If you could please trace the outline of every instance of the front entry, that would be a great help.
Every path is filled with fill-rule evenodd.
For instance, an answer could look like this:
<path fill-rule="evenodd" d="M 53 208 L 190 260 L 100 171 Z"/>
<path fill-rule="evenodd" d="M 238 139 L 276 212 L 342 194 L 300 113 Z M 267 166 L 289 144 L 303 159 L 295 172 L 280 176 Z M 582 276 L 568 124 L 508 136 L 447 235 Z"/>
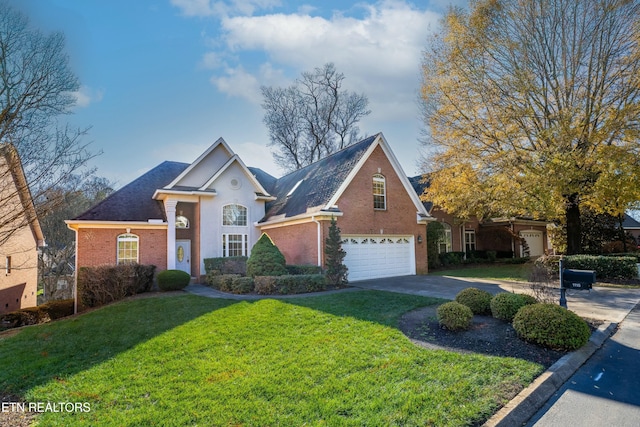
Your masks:
<path fill-rule="evenodd" d="M 191 275 L 191 240 L 176 240 L 176 269 L 184 271 Z"/>

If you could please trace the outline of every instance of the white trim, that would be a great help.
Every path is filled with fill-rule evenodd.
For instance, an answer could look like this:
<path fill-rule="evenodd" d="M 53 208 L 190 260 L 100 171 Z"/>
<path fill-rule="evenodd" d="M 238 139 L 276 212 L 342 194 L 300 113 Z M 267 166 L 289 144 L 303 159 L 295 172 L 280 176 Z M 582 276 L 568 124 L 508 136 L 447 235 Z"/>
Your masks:
<path fill-rule="evenodd" d="M 118 229 L 124 229 L 128 228 L 135 229 L 167 229 L 167 223 L 163 220 L 155 220 L 151 219 L 147 222 L 137 221 L 96 221 L 74 220 L 64 220 L 68 228 L 76 231 L 83 228 L 95 228 Z"/>
<path fill-rule="evenodd" d="M 175 186 L 179 182 L 187 175 L 205 158 L 220 145 L 221 145 L 226 149 L 230 156 L 234 156 L 234 153 L 223 138 L 220 137 L 203 153 L 169 184 L 163 188 L 166 189 L 170 189 Z"/>
<path fill-rule="evenodd" d="M 339 217 L 343 216 L 343 212 L 336 212 L 316 211 L 314 212 L 301 214 L 291 217 L 286 217 L 280 216 L 266 222 L 260 222 L 254 223 L 254 226 L 258 227 L 262 230 L 305 223 L 312 222 L 314 217 L 319 220 L 331 220 L 331 217 Z"/>
<path fill-rule="evenodd" d="M 269 194 L 263 187 L 255 177 L 249 170 L 241 159 L 238 155 L 234 154 L 204 185 L 200 187 L 199 191 L 204 191 L 228 169 L 234 162 L 238 162 L 243 172 L 246 176 L 252 183 L 259 192 L 269 196 Z"/>
<path fill-rule="evenodd" d="M 352 181 L 372 154 L 377 146 L 381 147 L 387 157 L 400 181 L 403 185 L 407 193 L 416 207 L 418 214 L 422 214 L 424 221 L 428 221 L 431 216 L 426 210 L 412 186 L 402 168 L 399 162 L 391 150 L 382 133 L 378 133 L 375 139 L 368 148 L 364 154 L 350 172 L 347 176 L 334 195 L 324 207 L 325 211 L 326 210 L 337 204 L 338 200 L 350 185 Z"/>
<path fill-rule="evenodd" d="M 167 198 L 167 196 L 173 196 L 180 201 L 191 203 L 193 203 L 195 199 L 196 201 L 198 196 L 204 197 L 208 197 L 212 198 L 217 196 L 217 192 L 213 191 L 187 190 L 157 189 L 151 199 L 158 200 L 163 200 Z"/>

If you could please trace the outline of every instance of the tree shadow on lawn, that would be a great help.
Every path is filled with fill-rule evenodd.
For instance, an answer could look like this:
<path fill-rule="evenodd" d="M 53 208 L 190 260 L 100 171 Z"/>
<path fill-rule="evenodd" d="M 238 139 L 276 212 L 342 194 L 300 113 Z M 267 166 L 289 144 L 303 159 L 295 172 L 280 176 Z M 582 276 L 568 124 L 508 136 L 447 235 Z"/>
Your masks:
<path fill-rule="evenodd" d="M 175 296 L 143 298 L 122 301 L 102 308 L 47 324 L 25 327 L 17 333 L 12 332 L 6 336 L 0 335 L 0 364 L 3 368 L 0 372 L 0 392 L 21 397 L 27 390 L 55 379 L 61 381 L 68 377 L 97 365 L 163 333 L 205 314 L 241 302 L 231 300 L 204 298 L 192 295 L 179 294 Z"/>

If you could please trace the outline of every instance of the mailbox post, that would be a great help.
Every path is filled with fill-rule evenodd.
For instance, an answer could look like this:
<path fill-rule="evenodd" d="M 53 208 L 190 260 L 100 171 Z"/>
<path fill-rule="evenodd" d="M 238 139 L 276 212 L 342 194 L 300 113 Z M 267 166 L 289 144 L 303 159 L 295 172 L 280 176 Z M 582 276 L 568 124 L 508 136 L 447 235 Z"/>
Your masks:
<path fill-rule="evenodd" d="M 564 269 L 564 261 L 562 258 L 559 263 L 560 269 L 560 282 L 561 286 L 560 305 L 565 308 L 567 308 L 566 295 L 566 289 L 581 290 L 588 290 L 592 289 L 592 286 L 596 279 L 595 271 L 591 270 L 584 270 Z"/>

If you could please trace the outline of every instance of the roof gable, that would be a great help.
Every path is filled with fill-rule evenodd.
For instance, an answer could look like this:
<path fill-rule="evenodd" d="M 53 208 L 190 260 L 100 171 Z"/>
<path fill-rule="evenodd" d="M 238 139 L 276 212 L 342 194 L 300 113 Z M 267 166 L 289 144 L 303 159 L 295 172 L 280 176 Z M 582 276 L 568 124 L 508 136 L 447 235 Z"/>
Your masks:
<path fill-rule="evenodd" d="M 220 138 L 215 142 L 180 174 L 163 189 L 192 188 L 199 188 L 204 186 L 221 168 L 227 164 L 234 154 L 223 138 Z"/>
<path fill-rule="evenodd" d="M 203 184 L 199 191 L 211 190 L 217 179 L 223 175 L 226 171 L 231 169 L 235 164 L 239 167 L 241 171 L 249 180 L 253 186 L 257 195 L 262 196 L 269 196 L 268 192 L 254 175 L 250 171 L 239 157 L 238 155 L 234 154 L 207 182 Z"/>

